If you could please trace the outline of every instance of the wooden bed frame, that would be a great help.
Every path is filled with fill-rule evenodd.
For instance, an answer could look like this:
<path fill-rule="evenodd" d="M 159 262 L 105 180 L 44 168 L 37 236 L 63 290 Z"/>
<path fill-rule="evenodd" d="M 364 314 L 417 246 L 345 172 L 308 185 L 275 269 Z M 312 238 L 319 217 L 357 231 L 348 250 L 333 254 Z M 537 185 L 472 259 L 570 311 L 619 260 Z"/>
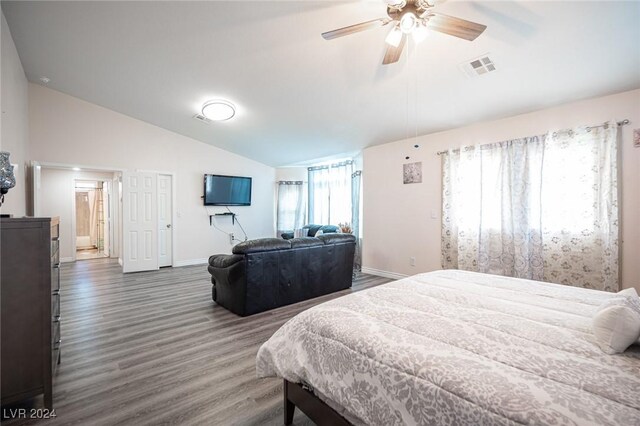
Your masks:
<path fill-rule="evenodd" d="M 283 394 L 284 396 L 284 424 L 288 426 L 292 424 L 296 406 L 303 412 L 318 426 L 351 426 L 351 424 L 333 409 L 310 391 L 304 388 L 299 384 L 284 380 Z"/>

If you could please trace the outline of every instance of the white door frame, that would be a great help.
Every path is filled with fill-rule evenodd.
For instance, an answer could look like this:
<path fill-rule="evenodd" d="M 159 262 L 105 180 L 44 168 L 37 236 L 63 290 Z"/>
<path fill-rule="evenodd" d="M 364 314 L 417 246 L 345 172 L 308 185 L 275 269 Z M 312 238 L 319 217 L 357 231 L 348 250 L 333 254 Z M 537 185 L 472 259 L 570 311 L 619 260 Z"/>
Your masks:
<path fill-rule="evenodd" d="M 30 164 L 31 186 L 31 214 L 35 217 L 40 217 L 40 209 L 41 195 L 40 191 L 41 183 L 41 164 L 36 161 L 31 161 Z"/>
<path fill-rule="evenodd" d="M 43 168 L 50 169 L 72 170 L 79 167 L 82 171 L 91 172 L 110 172 L 115 174 L 119 173 L 121 177 L 125 169 L 114 167 L 105 167 L 82 165 L 51 162 L 45 162 L 31 161 L 32 173 L 33 182 L 32 183 L 33 192 L 32 196 L 33 210 L 33 215 L 37 217 L 41 215 L 40 209 L 41 203 L 41 171 Z M 72 219 L 71 223 L 72 231 L 72 246 L 73 252 L 72 261 L 76 261 L 76 242 L 75 195 L 75 178 L 73 181 L 72 214 Z M 110 212 L 112 219 L 115 214 L 121 211 L 122 207 L 120 202 L 121 194 L 117 194 L 116 201 L 111 203 Z M 124 242 L 119 237 L 118 257 L 123 251 L 123 246 Z M 78 179 L 87 181 L 92 179 Z M 122 227 L 121 222 L 117 226 Z M 35 168 L 38 168 L 36 173 Z"/>
<path fill-rule="evenodd" d="M 106 189 L 108 192 L 110 188 L 105 188 L 104 183 L 105 183 L 102 179 L 86 178 L 74 178 L 72 182 L 72 191 L 73 195 L 72 200 L 71 231 L 72 235 L 71 239 L 72 247 L 72 261 L 77 261 L 77 236 L 76 221 L 77 223 L 76 214 L 76 182 L 94 182 L 103 184 L 103 191 Z M 111 224 L 108 224 L 109 228 L 109 232 L 111 232 Z M 110 253 L 107 253 L 107 257 L 111 257 Z M 105 207 L 103 203 L 103 211 Z M 109 191 L 109 196 L 112 194 Z M 111 206 L 107 206 L 110 208 L 111 209 Z M 109 213 L 111 214 L 111 210 Z M 104 203 L 104 196 L 103 201 Z"/>
<path fill-rule="evenodd" d="M 173 267 L 174 238 L 173 226 L 174 222 L 174 203 L 175 203 L 173 195 L 173 182 L 174 176 L 170 174 L 160 173 L 156 176 L 158 176 L 158 193 L 160 193 L 160 183 L 161 177 L 168 178 L 172 181 L 169 189 L 167 189 L 171 191 L 171 199 L 167 201 L 171 203 L 170 208 L 170 216 L 169 220 L 171 221 L 170 226 L 168 230 L 171 235 L 171 243 L 168 250 L 170 251 L 169 256 L 171 257 L 171 261 L 169 265 L 160 266 L 163 267 L 169 266 Z M 158 195 L 158 212 L 160 213 L 160 198 Z M 158 241 L 160 247 L 160 235 L 158 235 Z M 160 249 L 158 252 L 160 263 Z M 158 232 L 161 232 L 160 228 L 158 228 Z M 160 223 L 160 214 L 158 220 Z"/>
<path fill-rule="evenodd" d="M 167 175 L 171 175 L 172 179 L 171 192 L 172 190 L 172 227 L 173 231 L 172 238 L 172 267 L 176 267 L 176 237 L 177 233 L 176 231 L 179 227 L 177 219 L 176 202 L 177 193 L 176 189 L 177 185 L 177 179 L 176 172 L 169 171 L 134 169 L 133 172 L 149 172 Z M 107 167 L 64 163 L 50 162 L 42 162 L 32 161 L 32 165 L 39 166 L 40 170 L 44 168 L 62 169 L 71 170 L 75 167 L 79 168 L 85 171 L 109 172 L 123 174 L 127 169 L 116 167 Z M 122 224 L 119 220 L 117 224 L 118 229 L 113 231 L 119 233 L 118 240 L 118 250 L 117 255 L 120 265 L 122 265 L 122 256 L 124 252 L 124 240 L 122 237 Z M 122 208 L 121 200 L 122 194 L 118 193 L 115 198 L 115 202 L 111 202 L 111 217 L 115 218 L 117 214 L 122 214 Z M 40 214 L 38 210 L 41 204 L 40 182 L 36 182 L 38 190 L 33 193 L 34 213 L 35 217 Z M 72 216 L 74 218 L 73 229 L 74 236 L 75 236 L 75 210 Z M 76 245 L 74 237 L 73 246 L 74 250 L 73 260 L 75 261 L 75 251 Z M 112 188 L 111 196 L 116 192 L 116 188 Z M 75 196 L 73 197 L 73 208 L 75 209 Z"/>

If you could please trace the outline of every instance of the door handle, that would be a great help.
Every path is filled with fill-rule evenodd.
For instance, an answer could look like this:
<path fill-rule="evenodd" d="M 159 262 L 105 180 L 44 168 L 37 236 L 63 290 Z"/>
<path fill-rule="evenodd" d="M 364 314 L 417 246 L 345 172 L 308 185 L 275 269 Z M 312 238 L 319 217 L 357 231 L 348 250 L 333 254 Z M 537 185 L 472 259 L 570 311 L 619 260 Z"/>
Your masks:
<path fill-rule="evenodd" d="M 171 228 L 171 224 L 167 224 L 166 226 L 167 228 Z"/>

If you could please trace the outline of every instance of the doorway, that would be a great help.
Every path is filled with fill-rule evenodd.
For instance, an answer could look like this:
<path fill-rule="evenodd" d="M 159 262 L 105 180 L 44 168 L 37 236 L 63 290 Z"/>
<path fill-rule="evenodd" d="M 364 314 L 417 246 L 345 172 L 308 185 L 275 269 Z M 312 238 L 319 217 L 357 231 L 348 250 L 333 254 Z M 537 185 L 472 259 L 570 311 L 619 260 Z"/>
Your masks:
<path fill-rule="evenodd" d="M 110 242 L 109 217 L 110 213 L 109 198 L 109 181 L 97 181 L 75 180 L 75 234 L 76 260 L 83 260 L 110 257 Z"/>

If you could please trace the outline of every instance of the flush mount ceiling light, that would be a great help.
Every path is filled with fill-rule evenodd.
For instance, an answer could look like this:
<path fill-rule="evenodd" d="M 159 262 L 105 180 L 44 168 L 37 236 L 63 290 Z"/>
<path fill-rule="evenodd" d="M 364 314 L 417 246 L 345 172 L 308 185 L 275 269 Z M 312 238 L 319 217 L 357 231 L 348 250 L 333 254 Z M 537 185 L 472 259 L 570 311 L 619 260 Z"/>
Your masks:
<path fill-rule="evenodd" d="M 202 108 L 202 114 L 208 119 L 214 121 L 225 121 L 230 119 L 234 116 L 236 111 L 234 106 L 231 102 L 224 100 L 212 100 L 205 103 Z"/>

